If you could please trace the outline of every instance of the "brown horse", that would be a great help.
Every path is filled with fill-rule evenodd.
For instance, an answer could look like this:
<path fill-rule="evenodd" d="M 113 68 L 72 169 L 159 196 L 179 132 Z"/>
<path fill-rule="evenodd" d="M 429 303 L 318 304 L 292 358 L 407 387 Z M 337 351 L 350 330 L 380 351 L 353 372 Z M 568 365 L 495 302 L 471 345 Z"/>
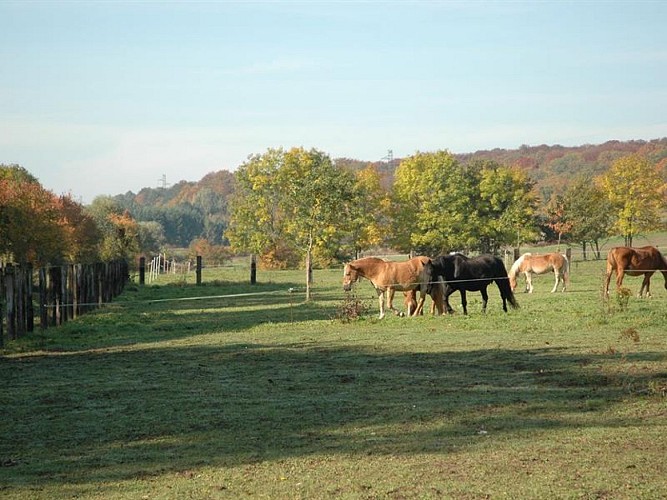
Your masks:
<path fill-rule="evenodd" d="M 562 283 L 562 291 L 565 292 L 567 284 L 569 284 L 569 261 L 565 255 L 558 253 L 537 254 L 523 253 L 514 263 L 509 270 L 508 275 L 511 289 L 514 291 L 517 286 L 517 274 L 524 273 L 526 280 L 526 287 L 525 292 L 533 293 L 532 274 L 542 274 L 553 271 L 555 278 L 555 282 L 552 293 L 557 290 L 559 283 Z"/>
<path fill-rule="evenodd" d="M 398 315 L 404 315 L 393 307 L 393 298 L 396 291 L 419 290 L 420 297 L 416 313 L 422 309 L 431 278 L 431 260 L 423 255 L 403 262 L 393 262 L 374 257 L 369 257 L 358 259 L 347 264 L 344 269 L 343 288 L 347 292 L 359 278 L 369 279 L 374 287 L 378 295 L 380 312 L 379 319 L 383 318 L 385 314 L 385 301 L 388 308 Z"/>
<path fill-rule="evenodd" d="M 604 291 L 608 296 L 609 292 L 609 286 L 612 273 L 616 272 L 616 284 L 617 290 L 621 288 L 623 278 L 625 274 L 632 276 L 645 275 L 643 280 L 638 296 L 642 298 L 645 290 L 646 297 L 650 297 L 650 279 L 655 271 L 661 271 L 665 279 L 665 287 L 667 290 L 667 262 L 658 249 L 652 246 L 645 246 L 640 248 L 624 247 L 615 247 L 610 249 L 608 253 Z"/>

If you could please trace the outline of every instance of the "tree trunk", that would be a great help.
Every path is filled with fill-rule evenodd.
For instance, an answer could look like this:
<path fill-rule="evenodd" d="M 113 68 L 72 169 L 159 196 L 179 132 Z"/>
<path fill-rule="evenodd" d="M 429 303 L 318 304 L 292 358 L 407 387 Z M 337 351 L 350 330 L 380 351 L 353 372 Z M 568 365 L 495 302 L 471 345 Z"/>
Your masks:
<path fill-rule="evenodd" d="M 312 276 L 312 255 L 313 239 L 312 232 L 309 236 L 308 246 L 306 256 L 306 261 L 305 265 L 306 269 L 306 293 L 305 300 L 308 301 L 311 299 L 311 287 L 313 279 Z"/>

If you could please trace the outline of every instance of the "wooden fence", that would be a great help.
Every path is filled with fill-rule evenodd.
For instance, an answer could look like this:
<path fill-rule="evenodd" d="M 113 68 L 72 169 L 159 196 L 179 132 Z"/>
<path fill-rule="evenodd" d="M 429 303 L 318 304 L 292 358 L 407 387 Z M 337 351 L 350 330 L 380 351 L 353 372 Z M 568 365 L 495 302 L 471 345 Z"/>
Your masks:
<path fill-rule="evenodd" d="M 7 338 L 14 339 L 34 330 L 35 320 L 35 300 L 37 304 L 37 315 L 41 329 L 59 325 L 105 303 L 109 302 L 122 292 L 129 276 L 128 262 L 121 260 L 106 263 L 86 264 L 78 264 L 40 268 L 35 271 L 31 265 L 0 265 L 0 347 L 5 339 L 5 328 Z"/>

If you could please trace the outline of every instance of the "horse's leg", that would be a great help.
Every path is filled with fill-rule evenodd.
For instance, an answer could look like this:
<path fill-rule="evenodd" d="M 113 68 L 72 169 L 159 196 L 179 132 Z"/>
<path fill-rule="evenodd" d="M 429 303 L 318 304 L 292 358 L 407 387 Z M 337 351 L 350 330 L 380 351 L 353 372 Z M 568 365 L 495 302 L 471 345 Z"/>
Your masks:
<path fill-rule="evenodd" d="M 423 308 L 427 293 L 428 292 L 420 290 L 420 295 L 419 300 L 417 306 L 413 315 L 416 316 L 422 314 L 423 314 Z"/>
<path fill-rule="evenodd" d="M 443 305 L 447 313 L 450 314 L 454 313 L 454 311 L 449 302 L 449 297 L 455 290 L 450 286 L 444 286 L 443 301 Z"/>
<path fill-rule="evenodd" d="M 383 319 L 385 315 L 384 292 L 385 294 L 384 290 L 376 289 L 377 295 L 378 293 L 379 308 L 380 312 L 379 315 L 379 319 Z"/>
<path fill-rule="evenodd" d="M 650 290 L 650 280 L 652 273 L 645 273 L 641 289 L 640 290 L 640 297 L 642 297 L 642 291 L 645 291 L 645 297 L 649 298 L 651 297 Z"/>
<path fill-rule="evenodd" d="M 617 267 L 616 273 L 617 271 L 616 288 L 617 292 L 621 288 L 624 276 L 624 269 L 618 269 Z"/>
<path fill-rule="evenodd" d="M 444 302 L 443 298 L 444 294 L 444 287 L 442 281 L 437 281 L 439 282 L 435 283 L 431 290 L 432 303 L 431 308 L 431 313 L 434 314 L 437 308 L 438 315 L 442 315 L 444 311 Z M 666 289 L 667 287 L 667 277 L 666 279 Z"/>
<path fill-rule="evenodd" d="M 485 314 L 488 301 L 488 294 L 487 289 L 488 288 L 484 287 L 480 289 L 480 292 L 482 296 L 482 312 Z M 503 296 L 503 304 L 505 300 Z M 506 309 L 504 305 L 505 311 Z"/>
<path fill-rule="evenodd" d="M 609 296 L 609 288 L 611 277 L 611 275 L 613 271 L 612 267 L 608 262 L 605 275 L 605 279 L 604 290 L 605 296 Z"/>
<path fill-rule="evenodd" d="M 462 306 L 464 313 L 464 315 L 467 315 L 467 301 L 466 292 L 464 289 L 460 289 L 460 291 Z"/>
<path fill-rule="evenodd" d="M 555 283 L 551 293 L 552 293 L 556 292 L 559 284 L 561 280 L 561 278 L 559 270 L 555 267 L 554 268 Z"/>
<path fill-rule="evenodd" d="M 528 270 L 524 272 L 525 282 L 524 293 L 528 293 L 532 292 L 532 285 L 531 274 Z"/>
<path fill-rule="evenodd" d="M 394 288 L 389 287 L 385 293 L 387 294 L 387 306 L 389 310 L 393 311 L 396 315 L 401 316 L 405 315 L 400 311 L 398 310 L 393 307 L 393 300 L 395 292 Z"/>

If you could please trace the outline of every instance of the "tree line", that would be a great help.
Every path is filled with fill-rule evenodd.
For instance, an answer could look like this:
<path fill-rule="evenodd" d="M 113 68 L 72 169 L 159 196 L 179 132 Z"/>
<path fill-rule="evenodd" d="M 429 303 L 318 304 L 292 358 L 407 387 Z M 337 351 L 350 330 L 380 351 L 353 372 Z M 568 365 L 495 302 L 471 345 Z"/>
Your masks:
<path fill-rule="evenodd" d="M 0 164 L 0 262 L 24 264 L 29 263 L 37 267 L 73 263 L 83 264 L 121 259 L 132 261 L 135 255 L 152 244 L 150 223 L 138 223 L 128 211 L 123 209 L 109 197 L 99 197 L 90 206 L 84 206 L 69 195 L 56 195 L 42 186 L 37 179 L 21 166 Z"/>
<path fill-rule="evenodd" d="M 560 194 L 554 194 L 542 208 L 535 184 L 524 168 L 505 166 L 491 160 L 479 159 L 463 162 L 447 151 L 419 153 L 400 161 L 389 189 L 383 187 L 381 173 L 373 166 L 354 171 L 339 166 L 321 151 L 296 148 L 286 151 L 277 149 L 252 157 L 236 171 L 236 191 L 230 203 L 230 224 L 226 234 L 233 249 L 258 254 L 267 267 L 295 265 L 305 257 L 307 263 L 318 259 L 323 265 L 348 258 L 376 247 L 388 247 L 398 251 L 435 255 L 451 251 L 493 253 L 506 246 L 515 246 L 544 239 L 547 233 L 599 254 L 600 239 L 615 235 L 623 236 L 627 245 L 639 234 L 664 228 L 661 217 L 665 204 L 665 182 L 658 167 L 645 157 L 635 154 L 618 158 L 606 172 L 594 177 L 587 172 L 576 176 Z"/>
<path fill-rule="evenodd" d="M 661 218 L 665 203 L 667 141 L 645 143 L 626 154 L 604 150 L 597 154 L 612 160 L 607 168 L 583 169 L 561 183 L 541 184 L 533 168 L 501 149 L 465 157 L 444 151 L 418 153 L 398 161 L 369 163 L 346 159 L 334 160 L 318 149 L 272 149 L 251 156 L 234 172 L 213 172 L 197 183 L 182 182 L 169 188 L 144 189 L 137 194 L 98 197 L 88 207 L 75 202 L 70 195 L 57 196 L 42 187 L 28 171 L 17 165 L 0 165 L 0 259 L 38 264 L 110 260 L 163 251 L 168 246 L 190 247 L 190 252 L 218 260 L 234 252 L 255 253 L 264 267 L 326 266 L 379 247 L 433 255 L 447 251 L 496 252 L 502 247 L 556 238 L 598 253 L 601 239 L 621 234 L 630 246 L 635 235 L 663 228 Z M 580 151 L 555 158 L 548 165 L 573 163 L 572 155 L 586 156 Z M 524 156 L 545 151 L 540 147 L 516 151 Z M 507 157 L 509 164 L 493 159 Z"/>

